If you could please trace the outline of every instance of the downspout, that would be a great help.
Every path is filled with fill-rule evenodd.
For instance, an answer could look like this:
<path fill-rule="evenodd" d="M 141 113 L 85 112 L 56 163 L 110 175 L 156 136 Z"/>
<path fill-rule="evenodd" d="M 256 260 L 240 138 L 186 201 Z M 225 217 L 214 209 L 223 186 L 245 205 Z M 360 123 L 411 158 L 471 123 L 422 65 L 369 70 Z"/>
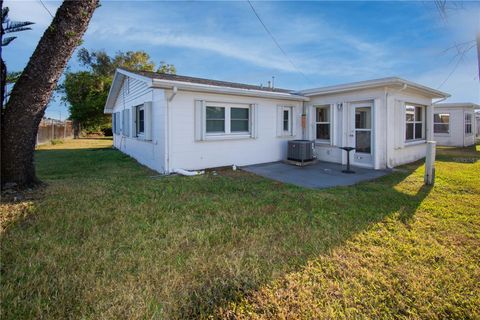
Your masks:
<path fill-rule="evenodd" d="M 386 149 L 385 154 L 386 162 L 386 166 L 389 170 L 393 167 L 390 165 L 389 156 L 389 144 L 388 146 L 389 139 L 389 131 L 387 127 L 386 130 Z M 391 93 L 390 92 L 389 93 L 387 88 L 385 88 L 385 101 L 386 111 L 387 125 L 390 118 L 389 117 L 389 113 L 388 98 Z M 404 83 L 401 89 L 397 90 L 392 93 L 399 93 L 403 91 L 408 87 L 406 83 Z"/>
<path fill-rule="evenodd" d="M 170 117 L 170 104 L 178 93 L 178 87 L 173 85 L 172 90 L 172 94 L 166 100 L 166 135 L 167 135 L 166 139 L 165 162 L 165 173 L 170 173 L 170 162 L 171 146 L 170 148 L 171 143 L 170 142 L 171 138 Z"/>

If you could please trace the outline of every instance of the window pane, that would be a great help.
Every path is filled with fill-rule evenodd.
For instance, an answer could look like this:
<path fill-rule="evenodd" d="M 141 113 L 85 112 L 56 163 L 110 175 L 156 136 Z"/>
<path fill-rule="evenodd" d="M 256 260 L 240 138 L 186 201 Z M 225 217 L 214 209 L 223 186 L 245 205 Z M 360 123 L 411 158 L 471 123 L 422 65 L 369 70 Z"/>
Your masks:
<path fill-rule="evenodd" d="M 248 120 L 231 120 L 231 132 L 248 132 L 249 130 L 249 124 Z"/>
<path fill-rule="evenodd" d="M 412 123 L 407 123 L 406 126 L 406 140 L 413 140 L 414 138 L 414 124 Z"/>
<path fill-rule="evenodd" d="M 288 110 L 284 110 L 283 113 L 283 130 L 285 131 L 289 131 L 289 112 Z"/>
<path fill-rule="evenodd" d="M 422 139 L 423 137 L 423 124 L 421 123 L 415 123 L 415 139 Z"/>
<path fill-rule="evenodd" d="M 449 133 L 449 124 L 437 123 L 435 123 L 434 126 L 434 133 Z"/>
<path fill-rule="evenodd" d="M 206 110 L 206 119 L 224 119 L 225 117 L 225 108 L 223 107 L 208 107 L 207 105 Z"/>
<path fill-rule="evenodd" d="M 371 153 L 371 131 L 356 131 L 356 152 L 367 153 Z"/>
<path fill-rule="evenodd" d="M 423 118 L 423 108 L 421 107 L 415 107 L 415 121 L 421 121 Z"/>
<path fill-rule="evenodd" d="M 225 132 L 225 124 L 224 120 L 207 120 L 206 123 L 206 132 L 209 133 L 220 133 Z"/>
<path fill-rule="evenodd" d="M 249 117 L 249 109 L 245 108 L 231 108 L 231 119 L 240 119 L 247 120 Z"/>
<path fill-rule="evenodd" d="M 142 108 L 138 113 L 138 131 L 139 133 L 143 133 L 144 131 L 144 111 Z"/>
<path fill-rule="evenodd" d="M 355 113 L 355 125 L 356 129 L 370 129 L 371 127 L 371 118 L 370 107 L 366 107 L 364 108 L 356 108 Z"/>
<path fill-rule="evenodd" d="M 406 109 L 406 121 L 414 121 L 415 109 L 415 107 L 413 106 L 408 106 L 407 104 Z"/>
<path fill-rule="evenodd" d="M 329 122 L 329 108 L 317 108 L 316 111 L 316 122 Z"/>
<path fill-rule="evenodd" d="M 330 124 L 317 124 L 316 127 L 316 139 L 325 140 L 330 140 Z"/>
<path fill-rule="evenodd" d="M 465 133 L 469 134 L 472 133 L 472 125 L 470 124 L 466 124 L 465 127 Z"/>

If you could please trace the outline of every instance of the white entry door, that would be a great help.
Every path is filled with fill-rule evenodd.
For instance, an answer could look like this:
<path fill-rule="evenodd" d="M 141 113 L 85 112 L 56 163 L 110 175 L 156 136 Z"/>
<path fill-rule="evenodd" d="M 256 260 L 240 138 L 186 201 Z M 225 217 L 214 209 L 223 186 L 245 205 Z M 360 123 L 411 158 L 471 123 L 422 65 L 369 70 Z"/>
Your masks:
<path fill-rule="evenodd" d="M 364 103 L 359 103 L 351 104 L 349 131 L 349 146 L 355 147 L 355 150 L 351 152 L 351 160 L 354 165 L 366 167 L 373 167 L 373 125 L 373 104 L 368 102 Z"/>

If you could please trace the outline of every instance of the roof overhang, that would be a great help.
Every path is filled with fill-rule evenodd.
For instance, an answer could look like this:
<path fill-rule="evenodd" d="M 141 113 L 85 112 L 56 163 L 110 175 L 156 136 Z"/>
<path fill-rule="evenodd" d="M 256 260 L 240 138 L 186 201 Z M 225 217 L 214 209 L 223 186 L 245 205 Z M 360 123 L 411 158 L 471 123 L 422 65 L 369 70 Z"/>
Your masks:
<path fill-rule="evenodd" d="M 152 79 L 121 69 L 117 69 L 114 75 L 108 96 L 106 102 L 104 109 L 104 113 L 109 114 L 113 112 L 114 105 L 118 95 L 122 87 L 124 80 L 128 77 L 130 77 L 146 83 L 150 86 L 152 85 Z"/>
<path fill-rule="evenodd" d="M 210 93 L 245 96 L 266 98 L 283 100 L 298 101 L 309 101 L 309 98 L 299 94 L 284 92 L 273 92 L 249 89 L 226 87 L 194 83 L 159 79 L 152 79 L 152 85 L 154 88 L 169 89 L 175 87 L 179 90 L 198 92 Z"/>
<path fill-rule="evenodd" d="M 454 108 L 463 109 L 480 109 L 480 105 L 474 103 L 468 102 L 464 102 L 466 103 L 440 103 L 435 105 L 435 108 L 443 108 L 456 109 Z"/>
<path fill-rule="evenodd" d="M 332 86 L 310 89 L 299 91 L 299 93 L 307 97 L 320 95 L 324 95 L 347 92 L 369 89 L 387 87 L 395 87 L 393 88 L 401 87 L 408 88 L 427 96 L 433 99 L 438 98 L 446 98 L 451 96 L 446 93 L 406 80 L 396 77 L 389 77 L 391 78 L 386 78 L 364 81 Z"/>

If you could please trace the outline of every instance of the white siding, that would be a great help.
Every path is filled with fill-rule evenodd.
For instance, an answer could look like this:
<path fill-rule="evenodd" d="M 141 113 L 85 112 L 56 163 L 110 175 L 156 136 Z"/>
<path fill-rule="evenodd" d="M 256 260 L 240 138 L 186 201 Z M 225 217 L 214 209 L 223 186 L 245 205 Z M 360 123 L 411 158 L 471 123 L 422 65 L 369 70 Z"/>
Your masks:
<path fill-rule="evenodd" d="M 144 82 L 135 79 L 129 78 L 129 80 L 124 82 L 121 89 L 114 106 L 113 112 L 121 112 L 124 110 L 129 110 L 131 115 L 134 107 L 150 101 L 152 102 L 151 119 L 151 140 L 145 140 L 135 137 L 135 125 L 131 121 L 135 118 L 130 115 L 130 131 L 128 136 L 114 134 L 114 146 L 123 152 L 131 156 L 144 165 L 159 172 L 165 172 L 165 104 L 166 106 L 164 91 L 160 89 L 152 89 Z"/>
<path fill-rule="evenodd" d="M 287 140 L 301 138 L 301 125 L 302 103 L 287 101 L 228 95 L 200 93 L 180 91 L 169 105 L 171 132 L 169 147 L 170 162 L 169 169 L 184 169 L 191 170 L 234 165 L 246 165 L 278 161 L 286 158 Z M 258 124 L 257 138 L 245 138 L 239 139 L 195 141 L 195 100 L 230 103 L 255 104 Z M 276 128 L 277 128 L 276 115 L 278 105 L 294 106 L 294 114 L 293 121 L 296 128 L 296 136 L 282 137 L 277 137 Z"/>
<path fill-rule="evenodd" d="M 470 146 L 475 144 L 476 121 L 475 120 L 474 107 L 434 107 L 434 113 L 446 113 L 450 114 L 449 133 L 438 133 L 434 134 L 434 140 L 438 142 L 436 143 L 441 146 L 459 146 L 457 147 Z M 466 112 L 472 114 L 472 134 L 465 134 L 465 116 Z"/>

